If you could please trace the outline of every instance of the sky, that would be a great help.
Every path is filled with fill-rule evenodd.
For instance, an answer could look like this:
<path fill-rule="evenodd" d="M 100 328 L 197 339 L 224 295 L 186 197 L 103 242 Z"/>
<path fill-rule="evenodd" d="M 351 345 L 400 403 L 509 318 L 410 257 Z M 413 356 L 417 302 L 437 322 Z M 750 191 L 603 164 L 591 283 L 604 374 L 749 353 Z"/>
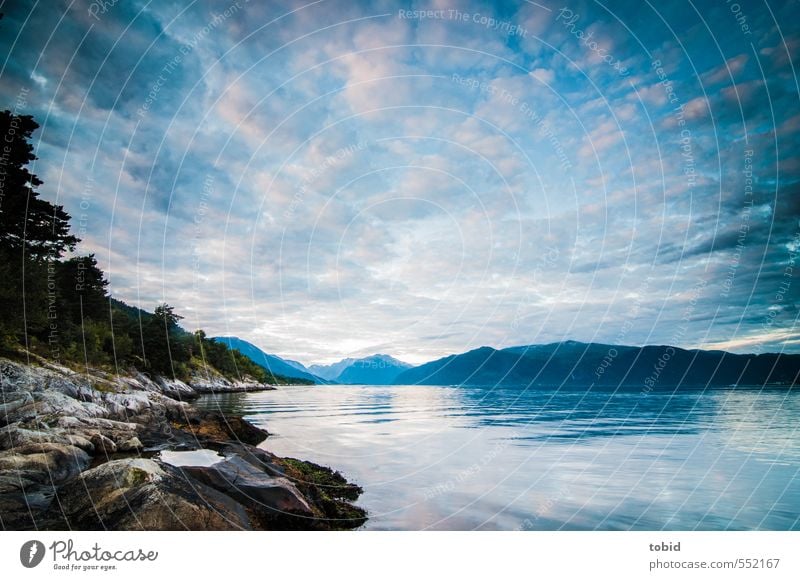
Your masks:
<path fill-rule="evenodd" d="M 80 238 L 79 253 L 95 253 L 116 298 L 149 310 L 163 300 L 176 307 L 185 328 L 244 338 L 269 352 L 314 364 L 383 352 L 414 364 L 485 345 L 500 347 L 568 340 L 728 349 L 735 352 L 800 351 L 798 327 L 800 224 L 800 86 L 797 75 L 800 23 L 794 2 L 458 2 L 246 2 L 76 2 L 4 2 L 0 27 L 0 107 L 35 116 L 41 127 L 34 137 L 41 197 L 64 205 Z"/>

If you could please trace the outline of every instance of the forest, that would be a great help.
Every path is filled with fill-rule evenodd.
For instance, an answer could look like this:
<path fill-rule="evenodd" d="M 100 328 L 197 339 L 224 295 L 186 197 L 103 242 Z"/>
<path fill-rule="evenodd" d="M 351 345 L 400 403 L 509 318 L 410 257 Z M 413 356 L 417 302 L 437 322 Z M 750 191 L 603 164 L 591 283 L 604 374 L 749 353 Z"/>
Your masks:
<path fill-rule="evenodd" d="M 38 125 L 32 116 L 15 114 L 7 110 L 0 113 L 2 148 L 0 155 L 0 351 L 7 356 L 18 356 L 26 351 L 67 366 L 91 366 L 119 372 L 134 369 L 150 374 L 187 380 L 192 372 L 210 366 L 227 378 L 237 380 L 248 377 L 263 383 L 287 383 L 288 379 L 274 375 L 239 352 L 207 337 L 204 331 L 187 332 L 180 325 L 181 317 L 170 304 L 160 303 L 150 312 L 129 305 L 109 295 L 106 277 L 93 254 L 80 254 L 76 249 L 80 241 L 70 229 L 71 216 L 62 207 L 39 196 L 38 187 L 44 184 L 28 167 L 36 159 L 31 139 Z"/>

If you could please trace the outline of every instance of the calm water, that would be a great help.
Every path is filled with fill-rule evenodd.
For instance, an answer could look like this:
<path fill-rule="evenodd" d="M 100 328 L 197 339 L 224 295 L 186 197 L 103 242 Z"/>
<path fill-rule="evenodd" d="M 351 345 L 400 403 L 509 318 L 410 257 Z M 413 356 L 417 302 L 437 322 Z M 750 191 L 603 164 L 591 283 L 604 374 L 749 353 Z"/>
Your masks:
<path fill-rule="evenodd" d="M 282 388 L 271 392 L 205 396 L 199 405 L 241 414 L 273 434 L 262 446 L 281 456 L 293 456 L 332 466 L 365 488 L 359 503 L 370 512 L 366 529 L 643 530 L 800 529 L 800 390 L 688 390 L 679 394 L 588 392 L 511 388 L 407 386 L 315 386 Z"/>

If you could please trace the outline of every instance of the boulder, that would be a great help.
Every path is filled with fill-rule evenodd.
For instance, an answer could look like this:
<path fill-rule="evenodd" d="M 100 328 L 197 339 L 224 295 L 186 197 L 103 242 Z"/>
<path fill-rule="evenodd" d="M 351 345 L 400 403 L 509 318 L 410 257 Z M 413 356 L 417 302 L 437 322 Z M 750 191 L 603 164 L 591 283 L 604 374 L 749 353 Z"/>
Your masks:
<path fill-rule="evenodd" d="M 49 391 L 36 392 L 32 394 L 33 402 L 15 408 L 6 414 L 6 420 L 10 423 L 14 422 L 35 420 L 50 423 L 60 417 L 70 417 L 81 420 L 107 416 L 108 412 L 105 408 L 95 403 L 86 403 L 82 402 L 56 391 L 48 390 Z"/>
<path fill-rule="evenodd" d="M 219 442 L 236 442 L 257 445 L 265 440 L 269 436 L 268 432 L 255 426 L 238 416 L 228 415 L 214 411 L 196 412 L 193 422 L 186 425 L 186 430 L 193 434 L 197 439 L 209 440 Z"/>
<path fill-rule="evenodd" d="M 305 462 L 282 459 L 255 447 L 269 435 L 238 416 L 198 410 L 185 401 L 198 395 L 193 388 L 179 380 L 153 379 L 140 373 L 122 376 L 96 370 L 84 375 L 37 358 L 35 365 L 0 359 L 0 528 L 9 530 L 76 529 L 94 530 L 277 529 L 323 529 L 355 527 L 364 521 L 364 511 L 343 500 L 356 498 L 360 488 L 348 484 L 339 474 Z M 121 458 L 114 453 L 134 454 L 149 449 L 190 450 L 207 447 L 223 453 L 225 460 L 210 467 L 177 467 L 138 457 Z M 214 376 L 204 385 L 211 389 L 250 390 L 260 386 L 255 383 L 230 381 Z M 109 460 L 90 469 L 93 457 Z"/>
<path fill-rule="evenodd" d="M 117 445 L 117 451 L 125 453 L 129 453 L 136 452 L 142 450 L 144 446 L 140 440 L 136 436 L 126 440 Z"/>
<path fill-rule="evenodd" d="M 15 474 L 33 482 L 48 483 L 56 485 L 73 477 L 88 467 L 90 460 L 89 455 L 83 450 L 73 446 L 50 443 L 33 443 L 22 445 L 0 454 L 0 471 L 7 475 Z"/>
<path fill-rule="evenodd" d="M 58 500 L 45 515 L 44 526 L 48 529 L 111 530 L 221 530 L 252 529 L 250 519 L 243 506 L 221 493 L 197 482 L 189 482 L 177 469 L 148 459 L 134 458 L 110 461 L 83 473 L 73 481 L 62 487 L 58 494 Z"/>
<path fill-rule="evenodd" d="M 237 455 L 208 467 L 183 467 L 183 471 L 196 480 L 222 492 L 255 511 L 266 510 L 276 516 L 300 515 L 310 517 L 314 516 L 313 510 L 296 487 L 286 478 L 272 476 Z"/>
<path fill-rule="evenodd" d="M 0 430 L 0 450 L 14 450 L 22 446 L 41 443 L 52 443 L 77 447 L 90 454 L 95 450 L 90 440 L 91 434 L 75 434 L 61 428 L 49 428 L 26 424 L 15 423 Z"/>
<path fill-rule="evenodd" d="M 150 409 L 152 405 L 150 398 L 147 393 L 141 392 L 135 393 L 105 393 L 103 397 L 103 404 L 109 411 L 111 415 L 126 421 L 129 417 L 138 415 Z"/>
<path fill-rule="evenodd" d="M 90 440 L 94 448 L 96 455 L 105 455 L 107 456 L 117 452 L 117 446 L 111 439 L 100 433 L 94 433 Z"/>
<path fill-rule="evenodd" d="M 162 378 L 157 382 L 157 391 L 173 399 L 180 401 L 186 401 L 195 399 L 198 397 L 198 393 L 191 387 L 185 383 L 179 380 L 173 380 Z"/>
<path fill-rule="evenodd" d="M 13 412 L 20 408 L 34 403 L 33 396 L 28 392 L 17 392 L 4 395 L 2 399 L 3 403 L 0 404 L 0 421 L 3 425 L 12 420 L 12 412 Z"/>
<path fill-rule="evenodd" d="M 120 432 L 135 433 L 139 427 L 136 423 L 100 418 L 78 418 L 65 416 L 58 419 L 56 425 L 65 429 L 79 431 L 91 430 L 98 431 Z"/>

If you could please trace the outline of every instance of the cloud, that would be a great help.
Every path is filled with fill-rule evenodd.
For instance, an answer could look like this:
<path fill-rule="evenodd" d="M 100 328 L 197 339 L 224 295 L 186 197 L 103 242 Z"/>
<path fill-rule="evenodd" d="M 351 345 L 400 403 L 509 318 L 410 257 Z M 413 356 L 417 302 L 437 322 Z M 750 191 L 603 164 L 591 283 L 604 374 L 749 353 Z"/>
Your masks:
<path fill-rule="evenodd" d="M 556 18 L 561 4 L 524 2 L 515 7 L 467 0 L 432 4 L 430 9 L 460 9 L 463 17 L 401 18 L 394 3 L 246 3 L 220 20 L 226 6 L 115 4 L 96 23 L 83 5 L 15 5 L 7 10 L 0 42 L 9 58 L 1 74 L 0 95 L 11 107 L 23 94 L 24 110 L 38 119 L 36 172 L 46 181 L 41 194 L 63 203 L 81 229 L 82 251 L 96 252 L 118 298 L 149 308 L 164 299 L 211 334 L 237 334 L 273 352 L 311 361 L 383 351 L 415 362 L 485 344 L 508 345 L 567 339 L 762 348 L 800 349 L 795 333 L 798 284 L 787 268 L 796 252 L 799 174 L 795 83 L 790 58 L 800 35 L 788 1 L 774 6 L 780 30 L 765 11 L 752 10 L 753 39 L 739 38 L 727 8 L 708 2 L 698 6 L 709 28 L 687 9 L 659 7 L 678 39 L 646 5 L 611 11 L 580 3 L 575 31 Z M 630 69 L 625 76 L 604 61 L 600 49 Z M 493 17 L 496 28 L 471 19 L 476 14 Z M 665 77 L 659 77 L 651 60 L 660 59 Z M 582 42 L 578 28 L 598 45 Z M 635 325 L 627 325 L 635 301 Z M 513 34 L 502 23 L 522 27 Z"/>
<path fill-rule="evenodd" d="M 554 81 L 555 77 L 554 71 L 550 69 L 540 68 L 536 68 L 529 73 L 531 76 L 544 84 L 550 84 Z"/>
<path fill-rule="evenodd" d="M 749 59 L 749 55 L 745 53 L 729 59 L 725 61 L 724 65 L 715 68 L 708 71 L 702 75 L 703 84 L 710 85 L 724 83 L 734 82 L 744 69 Z"/>

